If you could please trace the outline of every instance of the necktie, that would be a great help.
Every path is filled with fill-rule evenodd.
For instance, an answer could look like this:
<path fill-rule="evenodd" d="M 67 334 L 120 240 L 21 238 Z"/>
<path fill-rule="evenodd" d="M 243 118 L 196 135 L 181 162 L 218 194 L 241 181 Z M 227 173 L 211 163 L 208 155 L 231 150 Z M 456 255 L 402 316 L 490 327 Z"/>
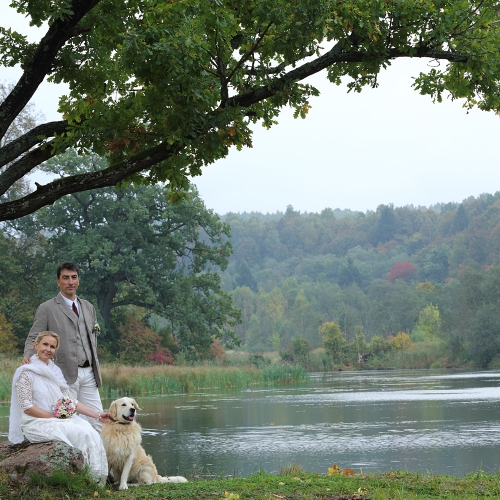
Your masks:
<path fill-rule="evenodd" d="M 72 305 L 72 309 L 75 314 L 79 317 L 79 316 L 78 310 L 75 304 L 75 302 L 73 302 Z"/>

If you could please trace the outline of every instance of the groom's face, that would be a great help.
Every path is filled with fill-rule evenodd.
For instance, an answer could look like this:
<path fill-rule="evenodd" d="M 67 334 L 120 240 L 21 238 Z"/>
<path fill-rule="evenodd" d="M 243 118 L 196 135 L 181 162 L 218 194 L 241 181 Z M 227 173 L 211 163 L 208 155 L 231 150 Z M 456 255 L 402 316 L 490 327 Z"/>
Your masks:
<path fill-rule="evenodd" d="M 77 272 L 73 270 L 63 269 L 60 274 L 59 278 L 57 279 L 57 283 L 60 289 L 61 294 L 71 300 L 75 300 L 74 299 L 76 295 L 76 291 L 79 285 L 79 277 Z"/>

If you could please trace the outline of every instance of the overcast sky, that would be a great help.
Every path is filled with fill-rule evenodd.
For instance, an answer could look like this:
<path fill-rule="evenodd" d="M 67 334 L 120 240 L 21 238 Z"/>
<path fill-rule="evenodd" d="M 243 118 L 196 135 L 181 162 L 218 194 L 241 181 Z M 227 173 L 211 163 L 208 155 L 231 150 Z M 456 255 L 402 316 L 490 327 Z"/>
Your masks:
<path fill-rule="evenodd" d="M 267 130 L 256 124 L 252 148 L 239 152 L 233 149 L 227 158 L 206 167 L 202 176 L 193 179 L 206 205 L 218 213 L 253 211 L 268 212 L 284 211 L 289 204 L 302 212 L 319 212 L 327 207 L 364 211 L 376 209 L 379 204 L 427 206 L 440 202 L 459 202 L 468 197 L 500 190 L 500 173 L 497 152 L 500 130 L 500 117 L 475 110 L 467 113 L 459 101 L 433 104 L 429 97 L 420 95 L 411 88 L 412 76 L 417 76 L 420 68 L 426 69 L 427 61 L 398 60 L 380 75 L 378 89 L 367 88 L 360 94 L 346 93 L 346 87 L 337 87 L 327 81 L 324 72 L 309 80 L 318 86 L 322 94 L 311 101 L 312 108 L 305 120 L 293 118 L 291 110 L 285 109 L 279 119 L 279 125 Z M 58 119 L 57 101 L 64 88 L 44 83 L 34 98 L 35 105 L 49 120 Z M 40 33 L 18 18 L 8 6 L 10 0 L 0 0 L 2 15 L 0 25 L 12 27 L 36 40 Z M 0 68 L 0 80 L 14 82 L 20 70 Z"/>

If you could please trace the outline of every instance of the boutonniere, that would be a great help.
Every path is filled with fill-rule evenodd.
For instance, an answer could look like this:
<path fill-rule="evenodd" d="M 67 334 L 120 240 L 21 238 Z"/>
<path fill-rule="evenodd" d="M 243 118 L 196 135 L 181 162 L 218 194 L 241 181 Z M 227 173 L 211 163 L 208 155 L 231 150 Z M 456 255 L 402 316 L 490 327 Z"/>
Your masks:
<path fill-rule="evenodd" d="M 96 336 L 100 335 L 101 329 L 100 330 L 100 326 L 96 321 L 92 329 L 92 333 Z"/>

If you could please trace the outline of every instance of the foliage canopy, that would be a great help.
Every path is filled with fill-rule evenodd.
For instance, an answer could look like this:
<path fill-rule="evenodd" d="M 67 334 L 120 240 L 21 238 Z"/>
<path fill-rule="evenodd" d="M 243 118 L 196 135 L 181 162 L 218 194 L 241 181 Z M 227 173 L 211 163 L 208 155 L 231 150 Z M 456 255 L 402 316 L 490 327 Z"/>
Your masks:
<path fill-rule="evenodd" d="M 358 0 L 354 3 L 341 0 L 213 0 L 202 2 L 195 0 L 164 1 L 152 0 L 65 0 L 60 2 L 11 0 L 11 6 L 37 26 L 47 23 L 46 35 L 36 44 L 9 28 L 0 28 L 0 65 L 9 66 L 21 65 L 24 73 L 0 105 L 0 142 L 44 79 L 69 85 L 69 93 L 59 101 L 63 120 L 40 124 L 0 148 L 0 195 L 5 195 L 0 206 L 0 220 L 11 220 L 33 212 L 67 194 L 128 182 L 141 183 L 169 182 L 173 200 L 186 191 L 189 176 L 200 175 L 202 167 L 226 156 L 230 147 L 252 146 L 251 126 L 258 122 L 271 127 L 283 106 L 292 106 L 296 117 L 307 115 L 310 97 L 319 93 L 303 79 L 325 69 L 329 80 L 338 85 L 345 81 L 349 90 L 359 91 L 366 86 L 377 86 L 377 74 L 395 59 L 408 57 L 429 58 L 439 62 L 415 80 L 415 88 L 439 101 L 447 91 L 453 99 L 464 98 L 466 105 L 494 111 L 500 109 L 498 4 L 496 0 Z M 109 167 L 58 178 L 30 193 L 25 191 L 14 198 L 7 196 L 12 187 L 49 159 L 71 148 L 109 156 Z"/>

